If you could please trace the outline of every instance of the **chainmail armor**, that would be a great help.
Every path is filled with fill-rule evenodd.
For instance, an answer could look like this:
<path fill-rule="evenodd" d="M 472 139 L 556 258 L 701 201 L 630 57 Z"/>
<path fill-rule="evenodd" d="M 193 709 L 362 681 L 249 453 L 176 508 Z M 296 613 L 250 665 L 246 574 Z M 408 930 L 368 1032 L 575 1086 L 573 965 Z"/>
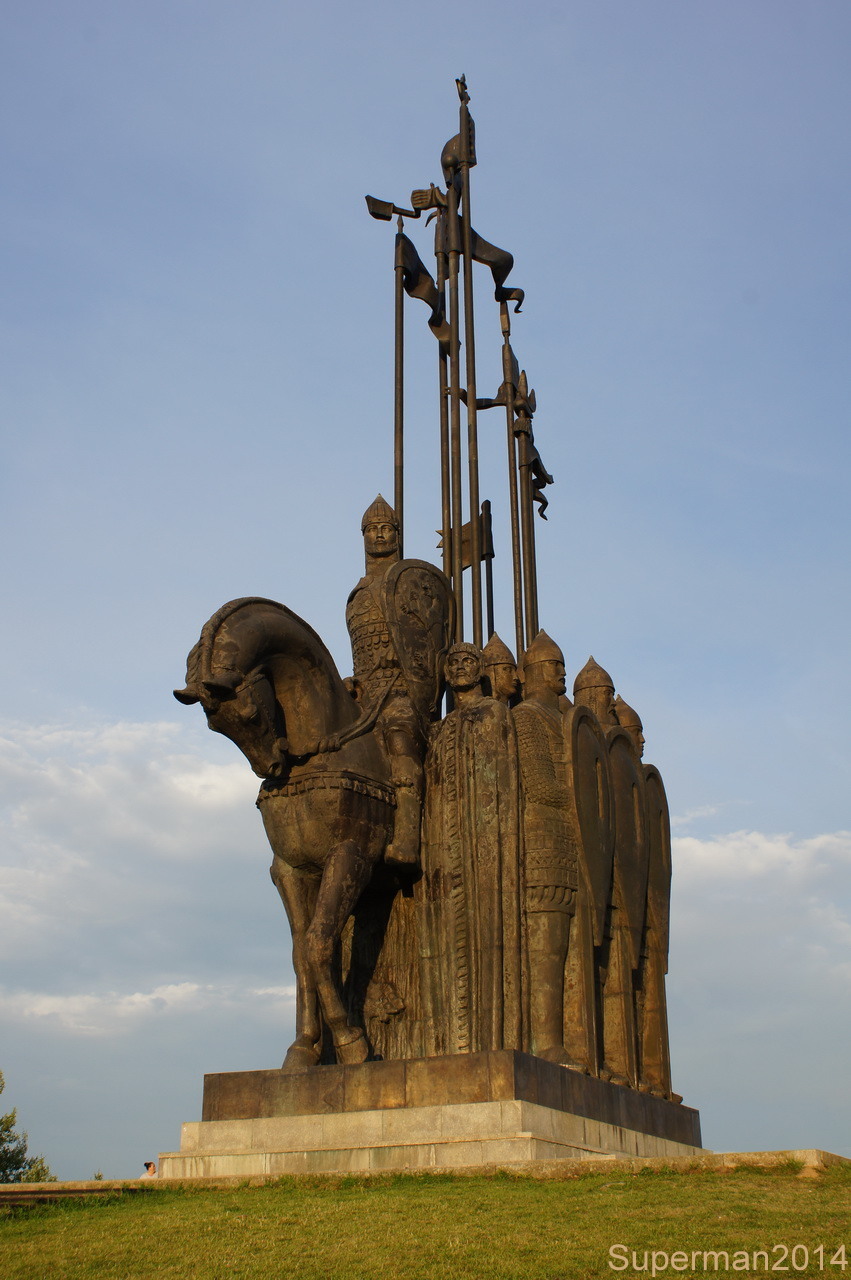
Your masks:
<path fill-rule="evenodd" d="M 578 886 L 578 862 L 568 820 L 570 799 L 562 728 L 546 711 L 527 702 L 519 705 L 513 712 L 517 735 L 525 815 L 525 844 L 524 867 L 527 890 L 527 910 L 572 910 L 574 892 Z"/>
<path fill-rule="evenodd" d="M 363 685 L 367 696 L 371 698 L 383 692 L 397 677 L 399 668 L 387 622 L 369 586 L 365 586 L 355 592 L 347 607 L 346 620 L 351 640 L 353 659 L 353 674 Z"/>

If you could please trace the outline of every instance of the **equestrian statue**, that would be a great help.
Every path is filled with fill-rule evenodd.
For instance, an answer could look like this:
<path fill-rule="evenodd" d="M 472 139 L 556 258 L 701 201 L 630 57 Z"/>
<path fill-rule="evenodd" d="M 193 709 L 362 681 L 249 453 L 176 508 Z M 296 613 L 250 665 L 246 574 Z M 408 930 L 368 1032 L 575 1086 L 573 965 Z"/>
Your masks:
<path fill-rule="evenodd" d="M 398 525 L 392 508 L 379 496 L 363 517 L 367 572 L 351 594 L 347 614 L 354 652 L 354 677 L 343 680 L 327 648 L 310 626 L 284 605 L 262 598 L 241 598 L 223 606 L 209 619 L 188 658 L 186 686 L 174 694 L 183 704 L 201 703 L 210 728 L 234 740 L 262 781 L 258 803 L 273 853 L 271 874 L 286 909 L 293 936 L 293 960 L 297 984 L 296 1037 L 285 1058 L 284 1071 L 300 1071 L 317 1064 L 323 1056 L 323 1021 L 333 1043 L 333 1057 L 340 1063 L 359 1063 L 371 1056 L 363 1026 L 352 1025 L 338 973 L 338 950 L 344 928 L 380 861 L 409 872 L 418 870 L 423 758 L 429 721 L 434 718 L 443 689 L 443 659 L 453 637 L 453 598 L 443 572 L 422 561 L 399 559 Z"/>

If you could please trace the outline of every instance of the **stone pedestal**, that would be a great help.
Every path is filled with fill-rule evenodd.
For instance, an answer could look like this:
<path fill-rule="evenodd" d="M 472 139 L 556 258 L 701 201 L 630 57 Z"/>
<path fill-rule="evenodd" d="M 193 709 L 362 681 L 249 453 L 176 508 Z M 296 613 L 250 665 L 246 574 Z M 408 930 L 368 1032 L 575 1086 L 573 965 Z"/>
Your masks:
<path fill-rule="evenodd" d="M 491 1164 L 519 1166 L 534 1159 L 692 1156 L 701 1150 L 699 1115 L 694 1109 L 579 1074 L 517 1051 L 497 1051 L 449 1057 L 322 1067 L 294 1075 L 275 1070 L 216 1074 L 205 1076 L 202 1121 L 183 1124 L 180 1151 L 160 1154 L 161 1178 L 256 1176 L 325 1172 L 379 1172 L 426 1168 L 457 1168 Z"/>

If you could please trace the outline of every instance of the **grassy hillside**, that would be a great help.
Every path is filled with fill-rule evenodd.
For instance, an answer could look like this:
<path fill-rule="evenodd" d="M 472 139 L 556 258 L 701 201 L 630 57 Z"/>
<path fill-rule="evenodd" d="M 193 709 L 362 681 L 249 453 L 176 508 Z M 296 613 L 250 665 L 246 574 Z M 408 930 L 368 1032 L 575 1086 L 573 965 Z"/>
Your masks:
<path fill-rule="evenodd" d="M 158 1185 L 104 1199 L 0 1210 L 0 1275 L 5 1280 L 74 1280 L 93 1276 L 99 1280 L 261 1278 L 265 1280 L 524 1280 L 650 1275 L 759 1274 L 851 1276 L 837 1250 L 843 1243 L 851 1265 L 851 1166 L 805 1176 L 794 1166 L 757 1170 L 629 1173 L 614 1167 L 608 1172 L 546 1181 L 508 1174 L 489 1176 L 392 1176 L 368 1179 L 283 1179 L 273 1184 L 223 1189 Z"/>

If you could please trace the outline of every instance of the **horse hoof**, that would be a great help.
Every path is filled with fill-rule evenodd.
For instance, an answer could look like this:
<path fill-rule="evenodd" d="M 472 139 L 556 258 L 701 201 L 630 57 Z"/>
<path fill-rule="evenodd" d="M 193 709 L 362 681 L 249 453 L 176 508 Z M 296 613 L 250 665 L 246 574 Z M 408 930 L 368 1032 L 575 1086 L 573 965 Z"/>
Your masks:
<path fill-rule="evenodd" d="M 335 1050 L 338 1063 L 345 1065 L 357 1064 L 367 1061 L 369 1057 L 369 1047 L 366 1037 L 360 1029 L 352 1031 L 351 1038 L 341 1042 L 335 1038 Z"/>
<path fill-rule="evenodd" d="M 412 872 L 418 872 L 421 868 L 420 858 L 417 850 L 406 846 L 400 842 L 399 844 L 391 844 L 387 846 L 384 855 L 384 860 L 387 865 L 396 869 Z"/>
<path fill-rule="evenodd" d="M 289 1073 L 301 1072 L 310 1069 L 319 1062 L 319 1051 L 313 1047 L 300 1044 L 297 1040 L 288 1050 L 282 1065 L 282 1071 Z"/>

